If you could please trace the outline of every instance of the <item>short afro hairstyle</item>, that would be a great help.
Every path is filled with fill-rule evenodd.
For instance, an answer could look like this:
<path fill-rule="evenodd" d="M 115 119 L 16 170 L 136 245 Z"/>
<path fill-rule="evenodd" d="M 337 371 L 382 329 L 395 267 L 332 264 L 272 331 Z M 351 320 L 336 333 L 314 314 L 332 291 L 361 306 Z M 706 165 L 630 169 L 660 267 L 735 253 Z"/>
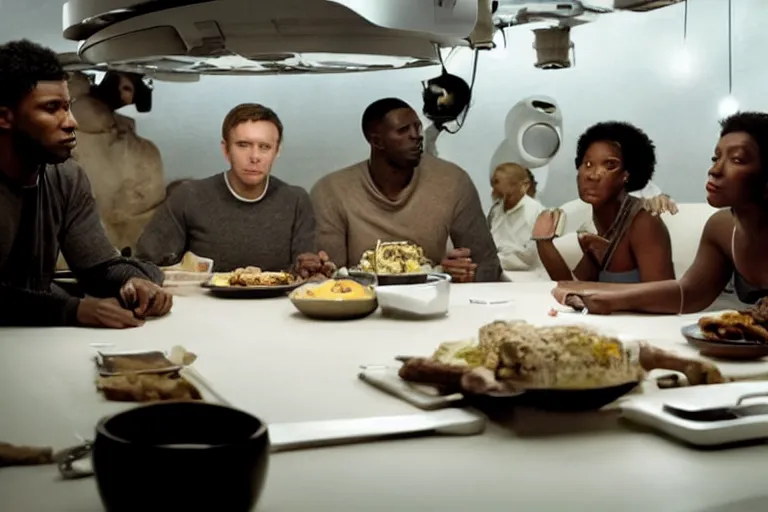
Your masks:
<path fill-rule="evenodd" d="M 13 41 L 0 45 L 0 106 L 14 108 L 42 81 L 59 81 L 68 79 L 68 74 L 63 68 L 56 53 L 50 49 L 25 39 L 23 40 Z"/>
<path fill-rule="evenodd" d="M 625 188 L 629 192 L 641 190 L 648 184 L 655 171 L 656 160 L 654 143 L 646 133 L 631 124 L 624 122 L 611 121 L 596 124 L 587 129 L 580 137 L 577 144 L 577 154 L 574 165 L 579 168 L 589 147 L 596 142 L 608 142 L 617 144 L 621 148 L 623 166 L 629 175 Z"/>
<path fill-rule="evenodd" d="M 361 127 L 366 140 L 370 140 L 370 133 L 376 123 L 380 122 L 392 111 L 400 109 L 413 109 L 410 105 L 401 99 L 391 97 L 377 100 L 369 105 L 363 113 Z"/>
<path fill-rule="evenodd" d="M 763 174 L 768 178 L 768 114 L 760 112 L 739 112 L 720 121 L 721 130 L 720 137 L 737 132 L 742 132 L 746 133 L 753 138 L 759 148 L 762 170 Z"/>

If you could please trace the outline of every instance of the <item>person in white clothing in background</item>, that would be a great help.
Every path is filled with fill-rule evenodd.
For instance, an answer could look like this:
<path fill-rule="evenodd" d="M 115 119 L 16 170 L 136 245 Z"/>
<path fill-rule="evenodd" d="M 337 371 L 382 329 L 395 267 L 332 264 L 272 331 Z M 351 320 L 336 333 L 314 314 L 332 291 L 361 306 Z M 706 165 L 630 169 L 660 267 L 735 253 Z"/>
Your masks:
<path fill-rule="evenodd" d="M 532 230 L 537 217 L 545 208 L 528 193 L 535 184 L 531 182 L 529 169 L 514 163 L 503 163 L 495 169 L 491 182 L 493 203 L 488 216 L 489 227 L 498 250 L 498 254 L 503 270 L 508 271 L 532 270 L 540 266 L 536 245 L 531 239 Z"/>

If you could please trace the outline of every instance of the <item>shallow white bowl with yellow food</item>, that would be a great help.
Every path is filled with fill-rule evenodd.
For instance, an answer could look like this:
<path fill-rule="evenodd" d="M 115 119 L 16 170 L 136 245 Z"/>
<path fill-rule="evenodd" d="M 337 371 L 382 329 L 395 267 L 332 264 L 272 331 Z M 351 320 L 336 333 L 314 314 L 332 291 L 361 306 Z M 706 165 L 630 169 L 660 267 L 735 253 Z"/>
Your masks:
<path fill-rule="evenodd" d="M 377 297 L 373 287 L 353 279 L 345 278 L 306 283 L 289 294 L 289 298 L 298 311 L 309 318 L 333 320 L 348 320 L 362 318 L 372 314 L 378 307 Z"/>

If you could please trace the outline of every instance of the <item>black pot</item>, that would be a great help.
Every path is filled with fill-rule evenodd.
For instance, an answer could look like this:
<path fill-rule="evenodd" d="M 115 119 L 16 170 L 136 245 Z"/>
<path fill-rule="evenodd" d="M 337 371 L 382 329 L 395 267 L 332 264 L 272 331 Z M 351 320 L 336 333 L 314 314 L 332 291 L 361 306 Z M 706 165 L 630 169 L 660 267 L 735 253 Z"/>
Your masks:
<path fill-rule="evenodd" d="M 260 496 L 268 473 L 269 439 L 266 425 L 254 416 L 228 407 L 200 402 L 164 402 L 134 408 L 114 416 L 102 419 L 97 426 L 92 458 L 100 497 L 107 512 L 193 510 L 240 512 L 252 511 Z"/>

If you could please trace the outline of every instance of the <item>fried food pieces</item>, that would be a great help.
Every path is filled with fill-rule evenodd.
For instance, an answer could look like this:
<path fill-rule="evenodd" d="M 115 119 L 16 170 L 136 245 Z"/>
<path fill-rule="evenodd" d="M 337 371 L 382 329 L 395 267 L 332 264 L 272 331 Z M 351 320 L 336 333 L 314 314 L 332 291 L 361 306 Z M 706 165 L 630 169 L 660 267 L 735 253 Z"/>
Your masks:
<path fill-rule="evenodd" d="M 189 366 L 196 360 L 197 355 L 177 345 L 173 347 L 167 358 L 160 352 L 125 354 L 110 356 L 103 358 L 109 361 L 112 374 L 99 376 L 96 383 L 97 388 L 108 401 L 119 401 L 144 402 L 163 400 L 202 400 L 201 392 L 182 376 L 178 370 L 168 365 Z"/>
<path fill-rule="evenodd" d="M 716 341 L 735 341 L 742 340 L 768 343 L 768 298 L 763 298 L 754 306 L 742 311 L 729 311 L 717 316 L 706 316 L 699 319 L 698 324 L 704 336 L 708 339 Z"/>
<path fill-rule="evenodd" d="M 424 266 L 431 266 L 432 262 L 425 257 L 423 249 L 418 245 L 408 242 L 379 242 L 375 249 L 366 251 L 362 255 L 359 266 L 362 271 L 380 274 L 399 274 L 420 272 Z"/>
<path fill-rule="evenodd" d="M 247 267 L 243 268 L 239 268 L 232 272 L 229 277 L 229 286 L 277 286 L 293 284 L 296 280 L 295 276 L 286 272 L 264 272 L 258 267 Z"/>
<path fill-rule="evenodd" d="M 202 398 L 200 392 L 193 385 L 177 374 L 125 374 L 116 376 L 104 377 L 99 377 L 97 381 L 97 387 L 103 394 L 107 400 L 114 401 L 143 402 L 166 400 L 198 400 Z"/>

